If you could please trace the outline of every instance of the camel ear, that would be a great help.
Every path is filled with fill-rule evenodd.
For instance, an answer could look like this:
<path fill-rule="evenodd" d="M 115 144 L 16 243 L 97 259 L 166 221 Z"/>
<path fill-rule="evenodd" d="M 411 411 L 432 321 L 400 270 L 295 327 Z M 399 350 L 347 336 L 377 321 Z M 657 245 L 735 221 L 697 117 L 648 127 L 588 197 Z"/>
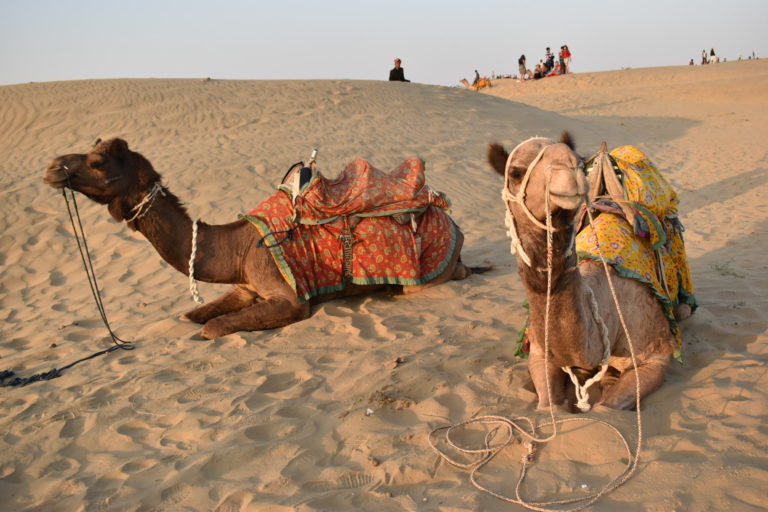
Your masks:
<path fill-rule="evenodd" d="M 495 171 L 502 176 L 504 176 L 506 164 L 509 154 L 504 148 L 503 146 L 497 143 L 493 143 L 488 145 L 487 156 L 488 162 Z"/>
<path fill-rule="evenodd" d="M 560 142 L 567 145 L 570 149 L 575 151 L 575 143 L 571 135 L 568 131 L 563 131 L 560 138 Z"/>
<path fill-rule="evenodd" d="M 127 142 L 122 139 L 116 138 L 105 143 L 105 152 L 111 156 L 118 158 L 124 157 L 129 151 Z"/>

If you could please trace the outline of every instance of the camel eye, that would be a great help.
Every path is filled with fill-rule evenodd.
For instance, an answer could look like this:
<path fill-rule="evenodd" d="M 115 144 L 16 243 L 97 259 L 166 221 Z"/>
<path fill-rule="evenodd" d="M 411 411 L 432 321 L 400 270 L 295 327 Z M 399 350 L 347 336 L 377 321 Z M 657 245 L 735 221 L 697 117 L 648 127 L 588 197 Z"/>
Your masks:
<path fill-rule="evenodd" d="M 87 163 L 89 167 L 101 170 L 103 169 L 106 163 L 107 159 L 106 155 L 99 153 L 90 153 L 87 158 Z"/>
<path fill-rule="evenodd" d="M 515 166 L 511 166 L 509 170 L 510 178 L 516 181 L 521 180 L 524 175 L 527 169 L 527 168 Z"/>

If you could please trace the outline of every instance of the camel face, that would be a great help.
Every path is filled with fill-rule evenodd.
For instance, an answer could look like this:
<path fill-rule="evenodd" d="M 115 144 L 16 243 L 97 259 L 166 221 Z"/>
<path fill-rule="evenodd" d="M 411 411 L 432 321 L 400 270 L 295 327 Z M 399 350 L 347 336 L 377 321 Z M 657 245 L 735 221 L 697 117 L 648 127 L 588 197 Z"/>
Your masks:
<path fill-rule="evenodd" d="M 87 154 L 70 154 L 56 157 L 47 168 L 43 179 L 45 183 L 56 189 L 67 187 L 84 194 L 99 202 L 104 203 L 116 196 L 125 195 L 140 182 L 156 179 L 157 175 L 148 163 L 139 155 L 129 150 L 127 144 L 119 138 L 99 143 Z M 138 159 L 147 163 L 148 169 L 143 173 L 148 175 L 142 179 L 141 173 L 136 170 L 144 167 L 136 165 Z"/>
<path fill-rule="evenodd" d="M 538 220 L 543 221 L 546 216 L 546 205 L 545 196 L 549 187 L 549 207 L 553 214 L 559 209 L 575 212 L 583 203 L 587 189 L 587 180 L 583 171 L 581 159 L 566 142 L 556 143 L 552 140 L 541 138 L 533 138 L 514 149 L 509 166 L 507 185 L 510 193 L 517 196 L 523 195 L 526 207 Z M 504 176 L 508 154 L 501 146 L 493 145 L 489 149 L 489 159 L 492 166 Z M 527 182 L 524 181 L 529 168 L 538 157 L 538 160 L 528 174 Z"/>

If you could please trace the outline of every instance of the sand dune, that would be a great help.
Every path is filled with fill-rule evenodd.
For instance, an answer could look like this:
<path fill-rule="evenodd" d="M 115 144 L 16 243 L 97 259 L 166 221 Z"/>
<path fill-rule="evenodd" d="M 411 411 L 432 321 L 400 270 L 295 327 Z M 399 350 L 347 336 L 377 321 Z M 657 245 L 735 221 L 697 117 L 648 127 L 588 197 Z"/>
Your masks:
<path fill-rule="evenodd" d="M 594 153 L 604 139 L 612 147 L 634 143 L 649 155 L 679 191 L 688 253 L 700 308 L 683 326 L 686 366 L 674 366 L 664 386 L 643 402 L 644 449 L 636 476 L 597 504 L 596 510 L 758 510 L 765 506 L 766 454 L 768 283 L 768 201 L 768 60 L 692 67 L 641 69 L 571 75 L 527 83 L 499 80 L 485 93 L 416 84 L 358 81 L 100 80 L 0 86 L 0 317 L 0 367 L 25 376 L 63 365 L 110 345 L 83 272 L 62 196 L 42 183 L 42 171 L 55 155 L 86 151 L 96 138 L 121 137 L 150 160 L 193 215 L 211 223 L 228 223 L 268 195 L 288 167 L 318 147 L 320 169 L 331 176 L 357 157 L 389 170 L 411 155 L 426 159 L 429 184 L 451 197 L 454 217 L 466 235 L 463 260 L 470 265 L 493 265 L 494 271 L 403 298 L 381 295 L 319 304 L 310 319 L 278 330 L 240 333 L 207 342 L 199 337 L 199 327 L 179 317 L 193 306 L 185 277 L 165 264 L 142 237 L 111 220 L 105 209 L 80 196 L 79 205 L 110 323 L 118 335 L 138 346 L 80 364 L 58 379 L 0 392 L 0 510 L 515 510 L 472 486 L 464 472 L 438 462 L 425 440 L 430 429 L 481 414 L 536 415 L 525 364 L 513 357 L 514 335 L 524 321 L 523 292 L 505 234 L 500 180 L 483 161 L 486 144 L 495 140 L 510 146 L 533 135 L 553 136 L 571 130 L 582 155 Z M 527 498 L 579 495 L 603 486 L 621 467 L 621 450 L 597 427 L 569 427 L 543 452 L 524 489 Z M 522 453 L 518 446 L 484 471 L 484 482 L 512 496 Z M 634 412 L 591 412 L 635 439 Z M 225 286 L 201 284 L 201 295 L 210 299 L 227 290 Z"/>

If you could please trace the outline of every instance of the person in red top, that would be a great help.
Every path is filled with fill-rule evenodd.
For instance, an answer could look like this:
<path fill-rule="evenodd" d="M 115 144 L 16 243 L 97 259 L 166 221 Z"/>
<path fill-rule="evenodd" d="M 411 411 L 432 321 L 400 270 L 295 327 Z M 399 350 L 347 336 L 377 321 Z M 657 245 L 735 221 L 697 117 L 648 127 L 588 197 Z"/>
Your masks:
<path fill-rule="evenodd" d="M 563 45 L 563 54 L 564 66 L 563 73 L 571 73 L 571 65 L 572 55 L 567 45 Z"/>

